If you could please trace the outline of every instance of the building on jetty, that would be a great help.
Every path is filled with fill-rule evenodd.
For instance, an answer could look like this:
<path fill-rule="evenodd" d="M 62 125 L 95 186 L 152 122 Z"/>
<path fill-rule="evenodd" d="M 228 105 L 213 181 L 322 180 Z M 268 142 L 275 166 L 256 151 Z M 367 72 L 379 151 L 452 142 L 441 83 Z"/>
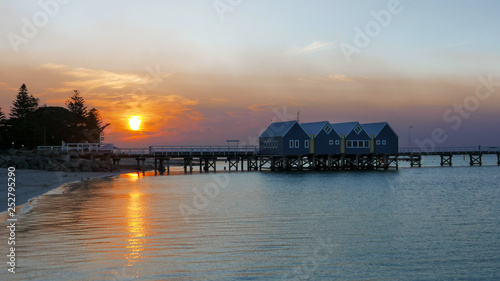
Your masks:
<path fill-rule="evenodd" d="M 365 169 L 382 168 L 386 169 L 393 165 L 397 168 L 398 136 L 387 122 L 364 124 L 358 122 L 332 123 L 326 121 L 306 123 L 295 121 L 271 123 L 259 138 L 259 155 L 265 162 L 269 162 L 271 169 L 301 169 L 305 167 L 312 167 L 316 169 Z"/>
<path fill-rule="evenodd" d="M 271 123 L 265 131 L 261 135 L 259 138 L 260 153 L 267 155 L 305 155 L 309 154 L 310 146 L 310 137 L 303 128 L 297 121 L 288 121 L 282 122 Z"/>
<path fill-rule="evenodd" d="M 339 153 L 349 155 L 359 155 L 370 154 L 370 138 L 363 128 L 357 120 L 356 122 L 336 123 L 332 124 L 333 129 L 340 135 L 341 139 L 341 149 Z"/>
<path fill-rule="evenodd" d="M 370 139 L 370 153 L 383 154 L 398 154 L 398 144 L 399 140 L 398 136 L 394 130 L 390 126 L 387 122 L 380 122 L 378 123 L 361 124 L 361 125 L 365 132 L 369 135 Z"/>
<path fill-rule="evenodd" d="M 398 136 L 388 123 L 384 122 L 364 124 L 358 122 L 336 123 L 331 124 L 327 121 L 304 123 L 300 123 L 296 121 L 281 122 L 271 123 L 259 138 L 259 155 L 334 155 L 338 154 L 353 155 L 382 154 L 398 154 Z"/>
<path fill-rule="evenodd" d="M 333 129 L 331 125 L 328 121 L 323 121 L 319 122 L 305 123 L 301 124 L 302 128 L 306 131 L 310 138 L 310 147 L 309 154 L 315 154 L 321 155 L 340 154 L 340 136 Z"/>

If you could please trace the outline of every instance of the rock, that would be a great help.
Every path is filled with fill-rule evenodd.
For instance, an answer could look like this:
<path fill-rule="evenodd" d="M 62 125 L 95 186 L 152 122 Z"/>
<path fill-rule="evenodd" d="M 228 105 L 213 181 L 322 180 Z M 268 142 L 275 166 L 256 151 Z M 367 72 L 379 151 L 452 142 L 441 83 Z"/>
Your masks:
<path fill-rule="evenodd" d="M 80 163 L 80 167 L 81 171 L 86 172 L 92 172 L 93 169 L 92 168 L 93 161 L 82 159 L 82 161 Z"/>
<path fill-rule="evenodd" d="M 93 171 L 92 167 L 88 166 L 84 166 L 86 167 L 82 167 L 81 170 L 83 172 L 93 172 Z"/>
<path fill-rule="evenodd" d="M 68 165 L 68 166 L 74 169 L 75 168 L 79 168 L 81 164 L 82 160 L 83 159 L 72 159 L 67 163 Z M 65 162 L 63 165 L 66 164 Z"/>
<path fill-rule="evenodd" d="M 70 155 L 69 153 L 65 153 L 60 155 L 59 154 L 59 159 L 64 160 L 62 161 L 69 162 L 70 160 Z"/>
<path fill-rule="evenodd" d="M 27 169 L 29 168 L 29 164 L 25 161 L 20 160 L 22 161 L 17 162 L 15 166 L 19 169 Z"/>

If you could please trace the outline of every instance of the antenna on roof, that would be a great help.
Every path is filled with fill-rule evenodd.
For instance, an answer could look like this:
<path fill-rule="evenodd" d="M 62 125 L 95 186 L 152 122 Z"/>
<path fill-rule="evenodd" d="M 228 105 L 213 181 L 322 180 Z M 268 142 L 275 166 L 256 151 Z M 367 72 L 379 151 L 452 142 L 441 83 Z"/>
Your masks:
<path fill-rule="evenodd" d="M 301 123 L 300 122 L 300 111 L 298 111 L 297 114 L 297 122 Z"/>

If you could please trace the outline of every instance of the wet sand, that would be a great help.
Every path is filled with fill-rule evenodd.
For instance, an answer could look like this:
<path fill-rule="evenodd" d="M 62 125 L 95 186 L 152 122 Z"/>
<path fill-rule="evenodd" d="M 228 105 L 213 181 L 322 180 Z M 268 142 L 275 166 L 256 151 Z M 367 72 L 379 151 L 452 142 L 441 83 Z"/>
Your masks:
<path fill-rule="evenodd" d="M 16 170 L 15 172 L 15 192 L 14 190 L 16 207 L 20 207 L 39 196 L 56 189 L 63 184 L 91 179 L 115 176 L 126 173 L 133 172 L 133 170 L 125 169 L 115 172 L 58 172 L 39 170 Z M 6 211 L 8 207 L 7 203 L 8 191 L 7 178 L 8 180 L 8 169 L 2 168 L 0 171 L 0 182 L 4 185 L 0 190 L 0 214 Z M 19 212 L 20 208 L 15 210 Z"/>

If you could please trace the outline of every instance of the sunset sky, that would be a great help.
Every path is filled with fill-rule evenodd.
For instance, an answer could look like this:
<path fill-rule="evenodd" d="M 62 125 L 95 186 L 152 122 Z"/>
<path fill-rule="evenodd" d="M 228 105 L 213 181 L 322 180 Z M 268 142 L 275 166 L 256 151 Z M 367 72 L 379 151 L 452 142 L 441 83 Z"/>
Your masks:
<path fill-rule="evenodd" d="M 438 146 L 500 146 L 500 1 L 363 0 L 357 1 L 295 0 L 85 1 L 57 0 L 23 1 L 6 0 L 0 2 L 0 106 L 7 115 L 20 86 L 25 82 L 31 94 L 48 106 L 62 106 L 74 90 L 79 90 L 89 106 L 99 109 L 105 122 L 112 125 L 105 130 L 106 140 L 120 147 L 144 147 L 155 144 L 224 144 L 226 139 L 238 139 L 247 144 L 256 144 L 257 137 L 271 121 L 295 120 L 300 110 L 300 122 L 324 121 L 389 122 L 399 135 L 401 148 L 408 146 L 408 132 L 411 125 L 412 147 L 431 139 Z M 140 130 L 132 131 L 128 121 L 134 115 L 142 120 Z"/>

